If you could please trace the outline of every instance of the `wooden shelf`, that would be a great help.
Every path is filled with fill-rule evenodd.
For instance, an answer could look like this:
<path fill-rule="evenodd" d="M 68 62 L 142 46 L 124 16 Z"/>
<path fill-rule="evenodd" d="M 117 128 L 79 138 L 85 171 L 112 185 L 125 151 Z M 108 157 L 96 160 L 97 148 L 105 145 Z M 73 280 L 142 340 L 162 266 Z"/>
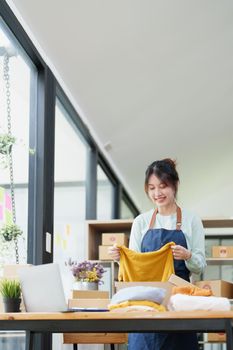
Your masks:
<path fill-rule="evenodd" d="M 122 220 L 124 219 L 119 219 L 115 220 L 102 221 L 96 220 L 90 220 L 86 221 L 86 228 L 88 244 L 87 250 L 88 249 L 87 255 L 89 260 L 99 260 L 98 253 L 98 247 L 101 243 L 102 233 L 112 233 L 116 232 L 123 233 L 127 234 L 129 237 L 131 228 L 134 219 Z M 204 228 L 232 228 L 232 236 L 233 234 L 233 219 L 229 218 L 220 218 L 215 217 L 211 218 L 202 218 L 202 221 Z M 221 263 L 220 260 L 210 259 L 209 264 L 216 265 L 220 262 L 222 265 L 226 265 L 232 263 L 233 261 L 227 260 Z M 211 237 L 211 233 L 206 235 Z M 218 236 L 215 233 L 214 236 Z"/>
<path fill-rule="evenodd" d="M 115 280 L 118 274 L 118 263 L 113 260 L 99 260 L 99 251 L 98 247 L 102 244 L 102 233 L 124 233 L 129 236 L 130 234 L 132 224 L 133 220 L 132 219 L 128 220 L 122 220 L 118 220 L 102 221 L 94 220 L 90 220 L 86 221 L 86 228 L 88 243 L 87 251 L 88 260 L 100 261 L 103 266 L 110 266 L 111 273 L 110 274 L 110 295 L 114 294 L 115 288 Z"/>
<path fill-rule="evenodd" d="M 101 245 L 102 237 L 102 233 L 124 233 L 128 235 L 129 236 L 133 220 L 132 219 L 128 220 L 124 220 L 118 219 L 120 220 L 112 220 L 106 221 L 92 220 L 86 221 L 86 223 L 87 227 L 86 227 L 88 238 L 88 259 L 91 260 L 98 260 L 98 246 Z"/>
<path fill-rule="evenodd" d="M 233 264 L 233 258 L 208 258 L 206 259 L 207 265 L 229 265 Z"/>
<path fill-rule="evenodd" d="M 202 218 L 202 221 L 204 228 L 233 228 L 233 219 L 231 218 Z"/>

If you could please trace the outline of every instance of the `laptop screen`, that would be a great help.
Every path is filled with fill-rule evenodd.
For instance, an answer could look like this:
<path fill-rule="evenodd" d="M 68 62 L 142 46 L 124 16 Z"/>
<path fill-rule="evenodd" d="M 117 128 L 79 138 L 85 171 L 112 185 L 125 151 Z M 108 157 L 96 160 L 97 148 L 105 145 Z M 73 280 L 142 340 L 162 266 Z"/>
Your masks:
<path fill-rule="evenodd" d="M 67 307 L 60 273 L 59 264 L 47 264 L 34 266 L 30 266 L 19 269 L 19 277 L 21 285 L 23 298 L 25 306 L 27 312 L 51 312 L 66 311 Z"/>

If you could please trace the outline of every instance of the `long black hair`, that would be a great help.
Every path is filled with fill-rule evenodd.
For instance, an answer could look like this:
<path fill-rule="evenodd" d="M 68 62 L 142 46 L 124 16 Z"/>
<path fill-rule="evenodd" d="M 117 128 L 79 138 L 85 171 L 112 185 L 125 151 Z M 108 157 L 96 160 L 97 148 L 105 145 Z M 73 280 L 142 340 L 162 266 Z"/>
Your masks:
<path fill-rule="evenodd" d="M 178 173 L 176 169 L 176 162 L 171 159 L 167 158 L 164 159 L 155 161 L 149 165 L 146 171 L 145 176 L 145 188 L 146 194 L 148 191 L 148 185 L 149 179 L 151 175 L 155 175 L 161 182 L 169 186 L 173 187 L 176 196 L 177 193 L 179 181 L 179 177 Z"/>

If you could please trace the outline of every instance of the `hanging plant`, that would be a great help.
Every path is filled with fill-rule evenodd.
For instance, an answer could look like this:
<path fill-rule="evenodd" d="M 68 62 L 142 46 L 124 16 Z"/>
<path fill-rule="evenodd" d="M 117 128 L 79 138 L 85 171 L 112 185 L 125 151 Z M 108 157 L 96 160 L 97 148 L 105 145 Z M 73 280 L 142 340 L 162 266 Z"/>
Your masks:
<path fill-rule="evenodd" d="M 7 168 L 10 166 L 9 163 L 9 159 L 12 155 L 12 149 L 13 145 L 16 145 L 17 141 L 16 137 L 8 133 L 0 133 L 0 158 L 1 156 L 0 164 L 3 169 Z M 30 155 L 34 155 L 35 153 L 35 149 L 29 148 L 29 153 Z M 24 146 L 26 145 L 20 140 L 19 139 L 19 143 L 20 143 Z"/>
<path fill-rule="evenodd" d="M 12 147 L 15 143 L 16 142 L 16 138 L 10 134 L 6 133 L 4 134 L 0 134 L 0 153 L 3 155 L 9 155 L 11 153 Z"/>
<path fill-rule="evenodd" d="M 23 234 L 23 232 L 18 225 L 14 224 L 6 224 L 0 229 L 0 233 L 7 242 L 17 239 L 18 237 L 19 236 Z"/>

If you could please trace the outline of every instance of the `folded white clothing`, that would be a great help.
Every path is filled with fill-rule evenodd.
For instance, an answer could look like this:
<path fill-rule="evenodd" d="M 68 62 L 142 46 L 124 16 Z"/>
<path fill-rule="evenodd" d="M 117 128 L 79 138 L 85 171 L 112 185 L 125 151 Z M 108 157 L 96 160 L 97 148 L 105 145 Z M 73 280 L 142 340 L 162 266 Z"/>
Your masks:
<path fill-rule="evenodd" d="M 230 302 L 227 298 L 221 297 L 207 296 L 209 297 L 203 296 L 193 296 L 182 294 L 175 294 L 170 297 L 167 307 L 169 311 L 193 311 L 197 310 L 216 311 L 227 311 L 231 310 L 231 307 Z"/>
<path fill-rule="evenodd" d="M 155 302 L 159 304 L 161 304 L 165 296 L 166 292 L 166 290 L 162 288 L 153 287 L 147 286 L 135 286 L 133 287 L 129 287 L 120 289 L 116 294 L 114 294 L 111 300 L 110 305 L 113 304 L 117 304 L 125 301 L 132 300 L 146 300 Z"/>

